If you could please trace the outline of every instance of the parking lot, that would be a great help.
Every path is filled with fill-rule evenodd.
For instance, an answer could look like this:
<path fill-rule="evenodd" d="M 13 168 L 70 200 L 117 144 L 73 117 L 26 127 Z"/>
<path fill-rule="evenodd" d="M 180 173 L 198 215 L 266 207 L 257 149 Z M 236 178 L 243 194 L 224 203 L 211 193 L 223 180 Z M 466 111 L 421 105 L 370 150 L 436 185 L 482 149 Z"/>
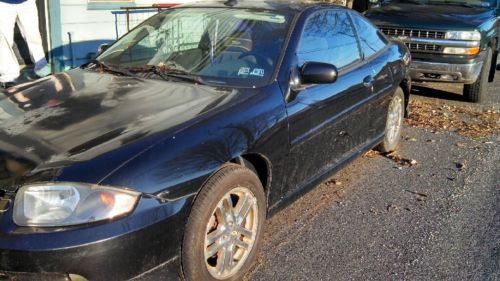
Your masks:
<path fill-rule="evenodd" d="M 411 105 L 414 111 L 407 122 L 403 135 L 404 140 L 397 154 L 385 156 L 372 152 L 357 160 L 332 178 L 269 220 L 259 262 L 249 276 L 248 280 L 500 280 L 500 210 L 498 204 L 500 197 L 500 77 L 499 73 L 490 88 L 488 101 L 482 106 L 463 102 L 457 85 L 428 85 L 414 87 Z M 456 128 L 465 123 L 465 128 Z"/>

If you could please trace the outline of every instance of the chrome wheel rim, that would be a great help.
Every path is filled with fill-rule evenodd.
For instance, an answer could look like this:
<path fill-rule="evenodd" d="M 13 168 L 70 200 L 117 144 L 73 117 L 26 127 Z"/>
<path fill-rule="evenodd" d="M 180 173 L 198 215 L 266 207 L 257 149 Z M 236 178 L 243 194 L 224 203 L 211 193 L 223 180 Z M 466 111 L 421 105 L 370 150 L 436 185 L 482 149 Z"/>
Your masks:
<path fill-rule="evenodd" d="M 204 256 L 206 265 L 209 272 L 215 279 L 224 279 L 232 276 L 238 272 L 245 262 L 253 248 L 256 236 L 258 224 L 258 209 L 256 197 L 248 188 L 242 187 L 237 187 L 226 194 L 218 203 L 211 216 L 206 228 L 206 232 L 204 246 Z"/>
<path fill-rule="evenodd" d="M 394 143 L 397 137 L 402 126 L 403 118 L 403 113 L 402 98 L 397 94 L 392 100 L 389 106 L 388 116 L 387 121 L 386 128 L 387 128 L 386 132 L 387 138 L 390 143 Z"/>

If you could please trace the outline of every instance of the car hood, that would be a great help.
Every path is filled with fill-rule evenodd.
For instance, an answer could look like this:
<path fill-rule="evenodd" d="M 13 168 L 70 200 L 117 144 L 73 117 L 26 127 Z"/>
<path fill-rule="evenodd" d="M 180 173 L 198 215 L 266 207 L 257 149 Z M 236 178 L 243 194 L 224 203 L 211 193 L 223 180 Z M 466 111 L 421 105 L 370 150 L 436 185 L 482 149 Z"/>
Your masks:
<path fill-rule="evenodd" d="M 238 93 L 236 90 L 178 82 L 168 82 L 160 80 L 149 80 L 92 72 L 80 69 L 76 69 L 63 73 L 57 74 L 29 83 L 21 85 L 0 93 L 0 189 L 12 184 L 14 180 L 46 170 L 53 171 L 72 164 L 89 160 L 137 142 L 158 141 L 169 131 L 175 132 L 209 113 L 229 104 Z M 118 157 L 111 157 L 110 163 L 96 174 L 104 175 L 142 150 L 147 144 L 136 145 L 136 149 L 129 149 Z"/>
<path fill-rule="evenodd" d="M 391 3 L 370 10 L 366 12 L 365 16 L 374 22 L 377 26 L 393 26 L 437 30 L 470 30 L 476 28 L 488 19 L 495 17 L 494 10 L 485 8 L 473 8 L 460 6 L 442 5 L 423 5 L 396 3 Z"/>

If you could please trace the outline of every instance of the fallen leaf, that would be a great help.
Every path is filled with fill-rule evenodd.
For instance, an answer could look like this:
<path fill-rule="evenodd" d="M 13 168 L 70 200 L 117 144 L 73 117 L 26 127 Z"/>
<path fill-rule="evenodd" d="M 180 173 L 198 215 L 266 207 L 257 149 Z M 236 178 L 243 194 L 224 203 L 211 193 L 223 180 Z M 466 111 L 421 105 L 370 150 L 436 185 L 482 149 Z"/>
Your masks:
<path fill-rule="evenodd" d="M 392 203 L 389 203 L 387 207 L 387 211 L 393 210 L 397 210 L 398 208 L 399 207 L 395 204 L 391 202 Z"/>
<path fill-rule="evenodd" d="M 409 117 L 406 121 L 408 125 L 415 127 L 431 129 L 430 133 L 438 134 L 440 130 L 454 131 L 463 136 L 475 138 L 483 138 L 490 135 L 500 133 L 500 111 L 490 111 L 492 110 L 478 112 L 469 107 L 463 106 L 458 107 L 440 106 L 437 111 L 435 102 L 428 100 L 418 100 L 412 99 L 410 102 L 410 109 L 411 113 Z"/>
<path fill-rule="evenodd" d="M 457 162 L 455 162 L 455 167 L 460 171 L 464 169 L 465 168 L 465 164 Z"/>

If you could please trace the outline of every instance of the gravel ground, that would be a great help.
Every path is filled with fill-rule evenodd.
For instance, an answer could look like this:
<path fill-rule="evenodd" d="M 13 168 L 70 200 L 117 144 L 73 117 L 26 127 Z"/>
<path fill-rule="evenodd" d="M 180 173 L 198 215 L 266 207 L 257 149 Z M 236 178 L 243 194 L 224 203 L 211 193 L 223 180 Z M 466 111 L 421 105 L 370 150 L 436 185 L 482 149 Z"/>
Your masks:
<path fill-rule="evenodd" d="M 333 177 L 273 217 L 268 221 L 264 243 L 258 263 L 246 278 L 250 280 L 500 280 L 500 135 L 498 118 L 496 133 L 480 139 L 465 137 L 454 132 L 405 126 L 402 143 L 397 158 L 370 153 L 357 160 Z M 490 85 L 488 100 L 482 105 L 465 103 L 460 94 L 461 88 L 456 85 L 445 86 L 428 84 L 414 88 L 412 99 L 441 106 L 450 105 L 468 109 L 472 112 L 496 111 L 500 108 L 500 75 L 497 73 L 496 82 Z"/>

